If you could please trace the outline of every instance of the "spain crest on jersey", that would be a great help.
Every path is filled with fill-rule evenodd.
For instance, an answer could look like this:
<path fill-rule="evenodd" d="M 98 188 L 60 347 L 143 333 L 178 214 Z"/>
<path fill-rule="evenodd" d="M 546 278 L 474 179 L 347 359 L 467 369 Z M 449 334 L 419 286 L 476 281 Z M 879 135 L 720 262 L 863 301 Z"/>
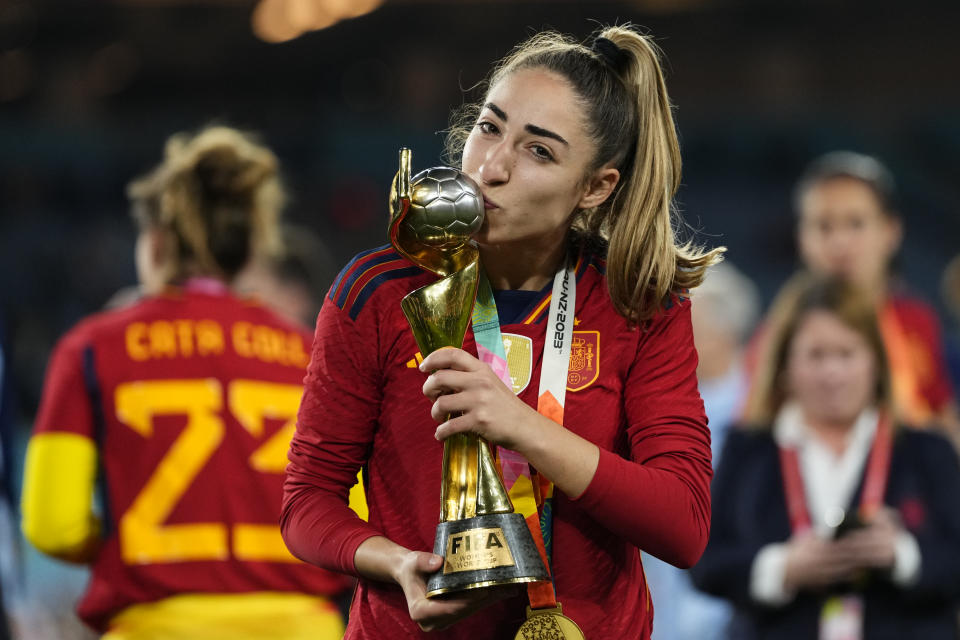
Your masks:
<path fill-rule="evenodd" d="M 517 395 L 527 388 L 531 378 L 532 368 L 532 339 L 528 337 L 510 333 L 503 333 L 502 337 L 513 391 Z"/>
<path fill-rule="evenodd" d="M 571 345 L 570 360 L 567 381 L 567 390 L 573 392 L 586 388 L 596 380 L 599 374 L 599 347 L 600 335 L 599 331 L 574 331 Z"/>

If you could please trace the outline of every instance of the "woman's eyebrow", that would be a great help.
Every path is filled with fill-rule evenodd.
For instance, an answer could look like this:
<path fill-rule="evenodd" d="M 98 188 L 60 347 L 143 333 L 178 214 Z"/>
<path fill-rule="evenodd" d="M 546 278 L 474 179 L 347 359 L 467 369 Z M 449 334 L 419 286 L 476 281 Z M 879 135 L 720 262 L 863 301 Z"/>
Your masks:
<path fill-rule="evenodd" d="M 564 137 L 559 134 L 534 124 L 529 124 L 523 128 L 536 136 L 542 136 L 546 138 L 552 138 L 556 141 L 561 142 L 569 147 L 571 144 L 562 138 Z M 483 105 L 484 108 L 494 112 L 498 117 L 505 122 L 508 120 L 506 111 L 505 111 L 490 101 Z"/>
<path fill-rule="evenodd" d="M 506 113 L 500 108 L 495 104 L 491 102 L 484 103 L 485 108 L 489 109 L 495 113 L 499 118 L 505 122 L 508 121 L 508 117 Z"/>
<path fill-rule="evenodd" d="M 532 124 L 528 124 L 524 127 L 527 131 L 535 135 L 554 139 L 569 147 L 569 143 L 560 135 L 544 128 Z"/>
<path fill-rule="evenodd" d="M 526 124 L 525 130 L 535 135 L 554 139 L 569 147 L 569 143 L 560 135 L 547 129 L 531 124 Z M 508 118 L 507 114 L 499 107 L 495 104 L 491 102 L 486 102 L 483 107 L 494 112 L 502 121 L 507 122 Z"/>

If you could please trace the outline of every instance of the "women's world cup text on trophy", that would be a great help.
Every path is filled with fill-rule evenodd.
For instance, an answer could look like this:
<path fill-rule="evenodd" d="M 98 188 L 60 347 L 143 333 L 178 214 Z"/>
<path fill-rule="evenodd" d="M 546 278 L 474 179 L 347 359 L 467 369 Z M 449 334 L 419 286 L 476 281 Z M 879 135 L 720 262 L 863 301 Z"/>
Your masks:
<path fill-rule="evenodd" d="M 438 281 L 409 293 L 400 303 L 423 357 L 442 347 L 461 347 L 475 301 L 479 278 L 479 252 L 469 237 L 479 229 L 485 215 L 482 195 L 476 184 L 467 176 L 448 166 L 428 169 L 411 178 L 411 150 L 400 149 L 400 168 L 392 184 L 390 202 L 391 215 L 390 240 L 396 250 L 416 265 L 441 277 Z M 456 434 L 444 442 L 441 482 L 441 512 L 433 552 L 445 558 L 443 568 L 428 579 L 427 597 L 474 588 L 546 580 L 550 578 L 523 517 L 515 512 L 497 471 L 487 442 L 474 433 Z"/>

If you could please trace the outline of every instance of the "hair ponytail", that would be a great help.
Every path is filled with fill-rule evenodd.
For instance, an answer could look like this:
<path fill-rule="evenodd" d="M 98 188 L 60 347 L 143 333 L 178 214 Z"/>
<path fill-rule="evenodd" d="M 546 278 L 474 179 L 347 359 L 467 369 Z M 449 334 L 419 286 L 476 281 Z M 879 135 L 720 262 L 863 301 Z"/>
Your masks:
<path fill-rule="evenodd" d="M 619 313 L 632 322 L 642 322 L 656 315 L 670 294 L 679 294 L 700 284 L 708 266 L 720 260 L 724 247 L 707 252 L 689 242 L 678 245 L 675 236 L 673 198 L 679 184 L 681 172 L 680 152 L 671 107 L 660 65 L 658 49 L 649 36 L 639 34 L 628 25 L 601 29 L 590 48 L 556 32 L 543 32 L 522 43 L 495 67 L 488 82 L 490 87 L 509 74 L 522 69 L 543 68 L 567 79 L 583 102 L 588 122 L 586 130 L 598 148 L 590 172 L 608 165 L 619 169 L 621 176 L 613 195 L 595 209 L 583 210 L 575 219 L 572 228 L 587 239 L 607 241 L 607 280 L 611 298 Z M 458 162 L 469 131 L 473 126 L 480 108 L 474 104 L 457 111 L 447 137 L 447 152 L 452 161 Z"/>
<path fill-rule="evenodd" d="M 611 296 L 620 313 L 632 320 L 641 321 L 651 317 L 671 293 L 677 294 L 697 286 L 703 281 L 707 267 L 721 259 L 723 247 L 706 253 L 689 242 L 677 244 L 674 224 L 679 217 L 672 202 L 681 178 L 681 155 L 670 102 L 660 62 L 660 51 L 651 38 L 624 27 L 609 27 L 601 32 L 599 37 L 608 39 L 626 54 L 628 61 L 619 73 L 635 102 L 636 125 L 632 156 L 621 168 L 621 184 L 603 217 L 609 226 L 607 233 L 609 240 L 607 275 Z"/>

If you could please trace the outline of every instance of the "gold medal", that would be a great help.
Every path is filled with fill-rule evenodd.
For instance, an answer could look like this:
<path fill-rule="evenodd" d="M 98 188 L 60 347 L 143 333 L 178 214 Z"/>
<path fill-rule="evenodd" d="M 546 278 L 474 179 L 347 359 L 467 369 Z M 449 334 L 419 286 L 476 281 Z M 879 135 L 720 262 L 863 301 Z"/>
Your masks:
<path fill-rule="evenodd" d="M 575 622 L 562 614 L 562 605 L 558 602 L 556 608 L 532 609 L 527 606 L 527 619 L 521 626 L 515 636 L 514 640 L 585 640 L 584 634 Z"/>

